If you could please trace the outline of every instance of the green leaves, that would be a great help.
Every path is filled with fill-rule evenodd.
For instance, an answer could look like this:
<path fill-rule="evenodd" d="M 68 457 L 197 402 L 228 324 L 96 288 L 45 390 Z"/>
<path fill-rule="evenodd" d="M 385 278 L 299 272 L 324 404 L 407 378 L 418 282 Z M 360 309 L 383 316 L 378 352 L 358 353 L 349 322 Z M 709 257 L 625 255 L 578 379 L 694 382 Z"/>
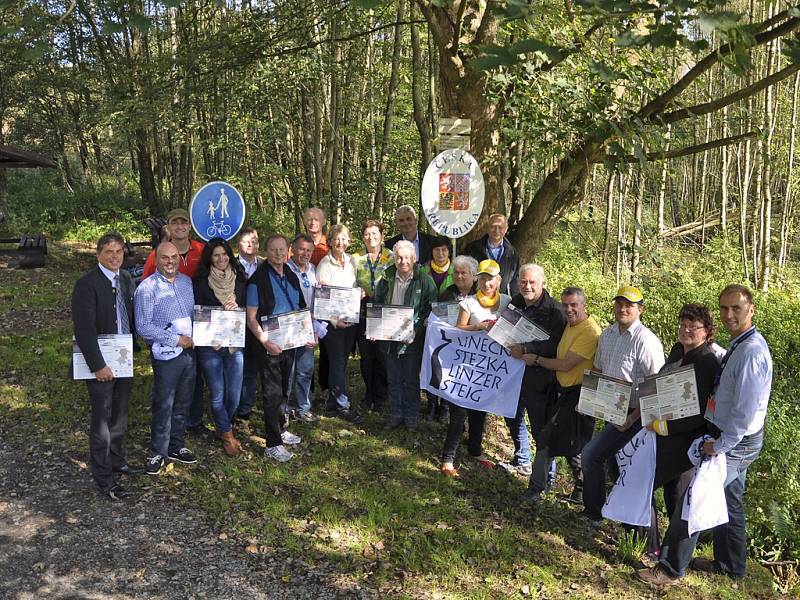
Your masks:
<path fill-rule="evenodd" d="M 727 34 L 740 26 L 739 22 L 742 16 L 740 13 L 736 13 L 729 11 L 721 11 L 710 13 L 701 13 L 696 20 L 700 28 L 704 33 L 709 34 L 715 31 L 722 34 Z"/>
<path fill-rule="evenodd" d="M 486 71 L 502 66 L 512 66 L 523 61 L 526 55 L 532 55 L 531 61 L 534 65 L 538 66 L 546 62 L 557 62 L 563 59 L 563 50 L 533 38 L 527 38 L 516 42 L 507 47 L 496 45 L 488 45 L 481 48 L 483 54 L 472 61 L 475 68 Z"/>

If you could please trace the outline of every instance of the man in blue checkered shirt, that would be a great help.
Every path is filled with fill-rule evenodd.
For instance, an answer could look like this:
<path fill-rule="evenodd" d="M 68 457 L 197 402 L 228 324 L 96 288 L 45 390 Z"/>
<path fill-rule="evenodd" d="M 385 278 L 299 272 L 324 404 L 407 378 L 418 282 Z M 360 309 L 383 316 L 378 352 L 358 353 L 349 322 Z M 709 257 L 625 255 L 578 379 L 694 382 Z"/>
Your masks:
<path fill-rule="evenodd" d="M 151 476 L 160 473 L 167 459 L 187 464 L 197 463 L 195 456 L 183 443 L 187 413 L 194 391 L 196 369 L 192 327 L 194 296 L 191 278 L 179 272 L 180 256 L 176 246 L 169 242 L 163 242 L 156 250 L 156 272 L 141 282 L 134 296 L 135 319 L 137 331 L 151 346 L 151 362 L 153 370 L 153 391 L 151 397 L 151 439 L 144 471 Z"/>

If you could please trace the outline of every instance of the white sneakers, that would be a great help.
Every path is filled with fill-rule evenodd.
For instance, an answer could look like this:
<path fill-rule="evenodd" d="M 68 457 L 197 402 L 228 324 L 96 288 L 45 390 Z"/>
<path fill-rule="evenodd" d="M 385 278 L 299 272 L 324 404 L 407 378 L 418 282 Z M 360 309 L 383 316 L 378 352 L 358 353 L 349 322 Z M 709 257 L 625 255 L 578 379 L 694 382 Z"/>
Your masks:
<path fill-rule="evenodd" d="M 267 447 L 265 451 L 265 457 L 271 458 L 278 462 L 287 462 L 292 459 L 294 455 L 290 452 L 282 445 L 271 447 Z"/>
<path fill-rule="evenodd" d="M 281 439 L 283 444 L 290 445 L 296 445 L 301 443 L 301 437 L 298 436 L 292 433 L 287 430 L 281 434 Z"/>

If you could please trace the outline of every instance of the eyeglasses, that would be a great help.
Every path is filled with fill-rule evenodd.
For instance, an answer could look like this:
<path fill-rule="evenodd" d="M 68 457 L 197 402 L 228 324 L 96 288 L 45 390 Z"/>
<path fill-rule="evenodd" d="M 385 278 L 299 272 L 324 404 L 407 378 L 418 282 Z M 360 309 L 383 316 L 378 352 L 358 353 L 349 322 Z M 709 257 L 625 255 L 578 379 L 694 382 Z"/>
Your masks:
<path fill-rule="evenodd" d="M 307 288 L 311 285 L 307 275 L 305 272 L 301 272 L 302 285 Z"/>
<path fill-rule="evenodd" d="M 680 331 L 684 331 L 688 333 L 692 333 L 692 334 L 702 329 L 705 329 L 705 326 L 701 325 L 697 326 L 688 326 L 683 324 L 679 324 L 678 326 L 678 330 Z"/>

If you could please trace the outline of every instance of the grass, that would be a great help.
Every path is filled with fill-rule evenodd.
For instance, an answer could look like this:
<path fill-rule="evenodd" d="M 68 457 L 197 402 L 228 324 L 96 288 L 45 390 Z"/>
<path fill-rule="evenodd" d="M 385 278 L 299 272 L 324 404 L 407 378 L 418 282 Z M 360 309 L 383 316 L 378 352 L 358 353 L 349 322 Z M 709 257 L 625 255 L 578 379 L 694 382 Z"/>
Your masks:
<path fill-rule="evenodd" d="M 633 579 L 635 547 L 622 541 L 622 529 L 609 524 L 597 533 L 581 527 L 576 508 L 550 496 L 535 511 L 518 503 L 526 481 L 463 462 L 459 478 L 443 478 L 438 471 L 438 456 L 445 431 L 440 424 L 423 424 L 417 437 L 403 432 L 383 433 L 383 419 L 371 414 L 357 427 L 335 419 L 322 419 L 318 425 L 292 424 L 292 430 L 305 438 L 294 460 L 282 466 L 262 459 L 263 439 L 253 436 L 243 442 L 248 451 L 238 459 L 229 459 L 211 436 L 188 438 L 201 461 L 193 467 L 178 466 L 159 478 L 141 483 L 146 494 L 153 490 L 202 508 L 218 525 L 221 533 L 240 542 L 243 550 L 256 554 L 276 553 L 293 558 L 296 569 L 304 562 L 330 570 L 335 578 L 376 590 L 383 596 L 439 598 L 649 598 L 657 595 Z M 84 386 L 66 378 L 70 355 L 71 326 L 65 310 L 73 282 L 93 258 L 79 254 L 80 247 L 53 244 L 48 268 L 29 272 L 3 272 L 0 288 L 2 299 L 0 341 L 0 418 L 14 423 L 19 433 L 34 435 L 48 445 L 86 456 L 87 405 Z M 747 580 L 737 590 L 723 577 L 689 575 L 682 584 L 666 592 L 663 598 L 778 598 L 767 570 L 752 562 Z M 133 463 L 143 459 L 149 432 L 149 394 L 151 374 L 145 351 L 136 355 L 136 376 L 130 411 L 128 454 Z M 488 419 L 486 452 L 501 459 L 513 452 L 501 418 Z M 359 398 L 357 362 L 351 361 L 348 380 Z M 559 478 L 556 491 L 569 492 L 568 482 Z M 254 429 L 261 431 L 258 415 L 253 420 Z M 57 316 L 42 309 L 58 307 Z"/>

